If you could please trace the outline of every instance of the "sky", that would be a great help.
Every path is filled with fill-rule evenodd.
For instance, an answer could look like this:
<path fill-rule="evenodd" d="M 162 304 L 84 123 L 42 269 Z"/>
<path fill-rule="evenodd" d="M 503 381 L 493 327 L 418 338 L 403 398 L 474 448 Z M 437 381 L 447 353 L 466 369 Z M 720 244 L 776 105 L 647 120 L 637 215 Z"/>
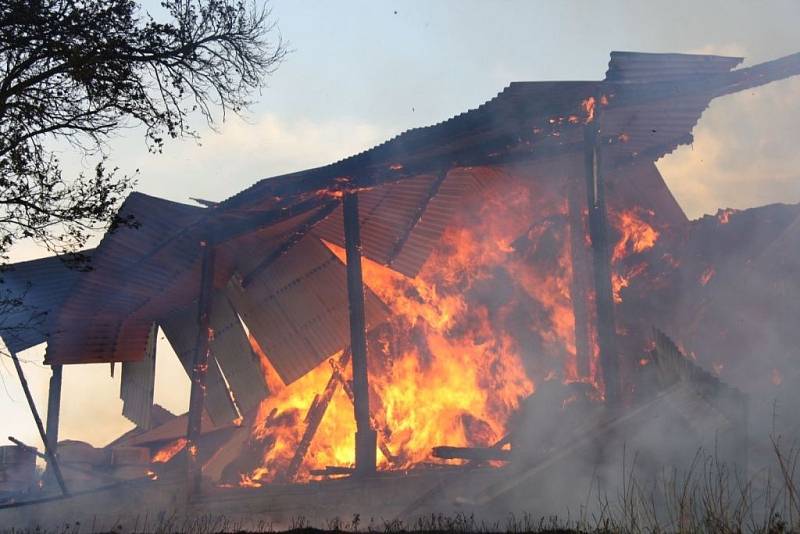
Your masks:
<path fill-rule="evenodd" d="M 230 117 L 214 131 L 201 127 L 201 139 L 169 142 L 162 155 L 149 154 L 139 129 L 121 131 L 108 145 L 109 161 L 127 173 L 139 168 L 137 191 L 188 204 L 190 196 L 219 201 L 266 177 L 326 164 L 367 149 L 409 128 L 433 124 L 480 105 L 514 81 L 603 79 L 611 50 L 723 54 L 745 57 L 745 66 L 800 51 L 800 0 L 768 1 L 560 1 L 338 1 L 273 0 L 271 4 L 279 32 L 292 51 L 267 84 L 244 118 Z M 744 208 L 777 202 L 800 202 L 800 81 L 799 77 L 713 101 L 694 130 L 695 142 L 656 162 L 677 200 L 692 219 L 725 207 Z M 61 438 L 85 440 L 101 447 L 132 426 L 120 415 L 119 372 L 111 379 L 109 365 L 64 366 Z M 0 437 L 11 435 L 33 445 L 41 444 L 10 360 L 0 357 Z M 187 410 L 189 382 L 167 343 L 161 338 L 157 360 L 156 401 L 177 413 Z M 42 365 L 43 347 L 36 347 L 20 354 L 36 401 L 44 418 L 50 370 Z M 12 251 L 14 260 L 31 259 L 45 254 L 28 243 Z M 92 166 L 66 151 L 60 156 L 72 170 Z M 157 1 L 145 0 L 142 7 L 158 12 Z"/>

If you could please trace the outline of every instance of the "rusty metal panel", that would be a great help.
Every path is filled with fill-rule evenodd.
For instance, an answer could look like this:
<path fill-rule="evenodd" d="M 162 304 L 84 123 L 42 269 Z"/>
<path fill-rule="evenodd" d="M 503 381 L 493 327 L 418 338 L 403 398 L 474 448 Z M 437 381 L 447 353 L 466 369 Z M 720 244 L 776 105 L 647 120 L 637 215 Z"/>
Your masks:
<path fill-rule="evenodd" d="M 153 406 L 156 358 L 156 339 L 158 328 L 155 324 L 151 326 L 143 360 L 136 362 L 123 362 L 120 389 L 120 397 L 123 402 L 122 414 L 140 428 L 146 430 L 151 429 L 151 415 Z"/>
<path fill-rule="evenodd" d="M 198 316 L 197 303 L 173 313 L 161 320 L 160 325 L 169 342 L 179 359 L 187 374 L 191 379 L 194 354 L 198 332 Z M 239 418 L 234 406 L 229 391 L 213 355 L 209 360 L 206 379 L 205 409 L 215 425 L 220 426 Z"/>
<path fill-rule="evenodd" d="M 349 316 L 345 265 L 317 239 L 309 234 L 285 254 L 254 278 L 251 284 L 244 288 L 233 279 L 228 287 L 228 294 L 234 306 L 285 384 L 291 383 L 305 374 L 329 356 L 349 345 Z M 385 320 L 387 311 L 377 297 L 365 287 L 365 302 L 367 327 L 371 328 Z"/>

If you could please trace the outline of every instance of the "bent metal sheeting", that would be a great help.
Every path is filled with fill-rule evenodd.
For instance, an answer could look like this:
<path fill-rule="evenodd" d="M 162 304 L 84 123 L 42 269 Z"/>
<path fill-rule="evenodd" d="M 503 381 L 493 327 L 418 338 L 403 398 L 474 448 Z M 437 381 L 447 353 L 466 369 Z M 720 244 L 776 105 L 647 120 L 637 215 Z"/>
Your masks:
<path fill-rule="evenodd" d="M 740 60 L 710 56 L 614 54 L 605 81 L 573 82 L 515 82 L 486 104 L 431 127 L 410 130 L 370 150 L 326 166 L 264 180 L 209 209 L 190 206 L 133 193 L 121 208 L 122 217 L 133 216 L 139 228 L 121 227 L 106 235 L 93 256 L 92 270 L 77 277 L 63 303 L 53 302 L 46 361 L 50 363 L 79 363 L 141 360 L 151 324 L 195 301 L 199 287 L 199 241 L 210 239 L 218 246 L 215 288 L 224 289 L 235 272 L 245 276 L 256 264 L 278 262 L 319 222 L 319 235 L 341 242 L 335 208 L 339 191 L 357 189 L 363 191 L 364 255 L 408 275 L 414 274 L 439 236 L 458 193 L 450 182 L 476 165 L 491 166 L 574 155 L 582 158 L 584 123 L 596 119 L 610 164 L 621 165 L 640 158 L 652 161 L 690 141 L 694 125 L 712 98 L 800 73 L 800 53 L 745 69 L 731 70 Z M 585 102 L 594 97 L 598 118 L 587 117 Z M 305 324 L 309 336 L 326 336 L 313 322 Z M 308 364 L 284 371 L 286 379 L 302 371 Z M 374 215 L 364 214 L 371 204 L 379 206 Z M 271 350 L 276 355 L 285 348 L 278 343 Z"/>

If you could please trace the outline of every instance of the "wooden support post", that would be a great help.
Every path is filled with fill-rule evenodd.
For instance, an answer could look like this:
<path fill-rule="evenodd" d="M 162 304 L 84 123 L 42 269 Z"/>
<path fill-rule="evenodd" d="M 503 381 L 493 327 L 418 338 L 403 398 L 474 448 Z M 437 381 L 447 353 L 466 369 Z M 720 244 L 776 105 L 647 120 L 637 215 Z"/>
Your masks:
<path fill-rule="evenodd" d="M 617 407 L 620 397 L 619 364 L 616 343 L 616 336 L 609 250 L 606 207 L 603 175 L 601 171 L 598 118 L 586 125 L 584 131 L 584 147 L 589 231 L 592 249 L 598 343 L 600 351 L 600 364 L 605 387 L 606 402 L 612 407 Z"/>
<path fill-rule="evenodd" d="M 47 455 L 48 466 L 52 469 L 63 495 L 67 496 L 69 493 L 65 484 L 55 453 L 50 445 L 46 432 L 31 394 L 29 387 L 19 360 L 17 354 L 13 351 L 9 351 L 15 366 L 22 387 L 44 446 L 46 457 Z"/>
<path fill-rule="evenodd" d="M 374 472 L 377 460 L 376 456 L 377 434 L 370 424 L 369 394 L 364 297 L 361 260 L 360 226 L 357 193 L 345 193 L 343 200 L 343 207 L 347 278 L 353 378 L 354 408 L 356 425 L 355 448 L 355 466 L 357 474 L 368 474 Z"/>
<path fill-rule="evenodd" d="M 51 365 L 52 374 L 49 383 L 48 403 L 46 425 L 46 433 L 47 439 L 54 453 L 57 453 L 60 412 L 63 366 L 59 364 Z"/>
<path fill-rule="evenodd" d="M 207 371 L 209 359 L 211 334 L 209 327 L 214 275 L 214 249 L 210 241 L 204 241 L 200 244 L 202 248 L 202 259 L 200 289 L 198 304 L 198 331 L 193 358 L 190 399 L 188 419 L 186 455 L 187 459 L 187 492 L 189 497 L 199 494 L 201 489 L 202 474 L 198 454 L 198 442 L 201 435 L 201 427 L 205 396 Z"/>
<path fill-rule="evenodd" d="M 568 218 L 570 229 L 570 247 L 572 270 L 572 278 L 570 291 L 573 308 L 577 372 L 580 377 L 588 377 L 590 373 L 590 365 L 592 350 L 590 339 L 590 319 L 588 303 L 588 287 L 590 283 L 590 267 L 589 252 L 586 245 L 586 233 L 583 214 L 586 196 L 586 181 L 570 177 L 567 182 L 566 189 L 568 204 Z"/>

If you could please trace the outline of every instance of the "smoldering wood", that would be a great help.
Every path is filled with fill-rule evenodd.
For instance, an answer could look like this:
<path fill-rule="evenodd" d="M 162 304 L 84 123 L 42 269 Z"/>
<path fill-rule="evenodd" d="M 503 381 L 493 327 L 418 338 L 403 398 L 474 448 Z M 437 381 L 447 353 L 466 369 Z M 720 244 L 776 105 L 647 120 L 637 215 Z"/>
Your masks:
<path fill-rule="evenodd" d="M 198 330 L 194 354 L 187 429 L 187 490 L 190 497 L 199 494 L 201 487 L 201 467 L 198 456 L 198 442 L 201 435 L 202 415 L 205 397 L 205 380 L 209 363 L 210 341 L 211 333 L 209 329 L 210 319 L 210 310 L 214 279 L 214 249 L 210 242 L 200 242 L 203 248 L 198 307 Z"/>
<path fill-rule="evenodd" d="M 41 419 L 30 391 L 28 383 L 16 352 L 8 350 L 13 361 L 25 396 L 38 430 L 41 439 L 43 443 L 48 464 L 52 469 L 55 477 L 64 496 L 70 495 L 63 478 L 57 459 L 56 455 L 51 446 Z"/>
<path fill-rule="evenodd" d="M 501 461 L 508 461 L 510 458 L 510 451 L 497 447 L 464 447 L 442 446 L 438 446 L 432 448 L 432 456 L 444 459 L 460 459 L 481 462 L 496 460 Z"/>
<path fill-rule="evenodd" d="M 591 275 L 589 252 L 586 245 L 586 231 L 583 214 L 587 197 L 586 192 L 586 181 L 570 177 L 566 185 L 566 193 L 568 205 L 568 214 L 570 241 L 570 253 L 572 265 L 571 296 L 575 326 L 574 328 L 577 368 L 578 376 L 587 377 L 590 373 L 591 348 L 590 335 L 590 318 L 588 306 L 588 292 Z"/>
<path fill-rule="evenodd" d="M 198 311 L 198 304 L 196 303 L 172 313 L 159 322 L 166 337 L 179 359 L 188 377 L 192 379 L 195 346 L 199 330 L 197 321 Z M 215 362 L 206 369 L 204 410 L 215 425 L 220 426 L 226 424 L 235 419 L 238 415 L 232 402 L 230 393 L 218 366 Z M 219 301 L 218 296 L 214 301 Z M 209 358 L 213 361 L 213 355 Z"/>
<path fill-rule="evenodd" d="M 598 140 L 598 123 L 600 119 L 598 111 L 594 120 L 584 127 L 584 161 L 586 172 L 586 182 L 589 231 L 591 242 L 597 324 L 597 335 L 600 352 L 600 361 L 606 399 L 610 406 L 617 406 L 620 395 L 619 367 L 616 341 L 613 295 L 611 281 L 611 274 L 605 194 L 605 188 L 601 164 L 601 155 Z"/>
<path fill-rule="evenodd" d="M 347 192 L 343 198 L 343 208 L 348 296 L 353 378 L 353 400 L 356 425 L 356 442 L 355 461 L 357 471 L 364 473 L 374 472 L 377 462 L 375 445 L 378 437 L 370 424 L 369 390 L 364 299 L 364 292 L 361 261 L 361 246 L 359 214 L 357 193 Z"/>
<path fill-rule="evenodd" d="M 332 476 L 351 475 L 355 473 L 357 470 L 351 467 L 337 466 L 327 466 L 323 469 L 314 469 L 310 471 L 310 474 L 314 476 Z"/>

